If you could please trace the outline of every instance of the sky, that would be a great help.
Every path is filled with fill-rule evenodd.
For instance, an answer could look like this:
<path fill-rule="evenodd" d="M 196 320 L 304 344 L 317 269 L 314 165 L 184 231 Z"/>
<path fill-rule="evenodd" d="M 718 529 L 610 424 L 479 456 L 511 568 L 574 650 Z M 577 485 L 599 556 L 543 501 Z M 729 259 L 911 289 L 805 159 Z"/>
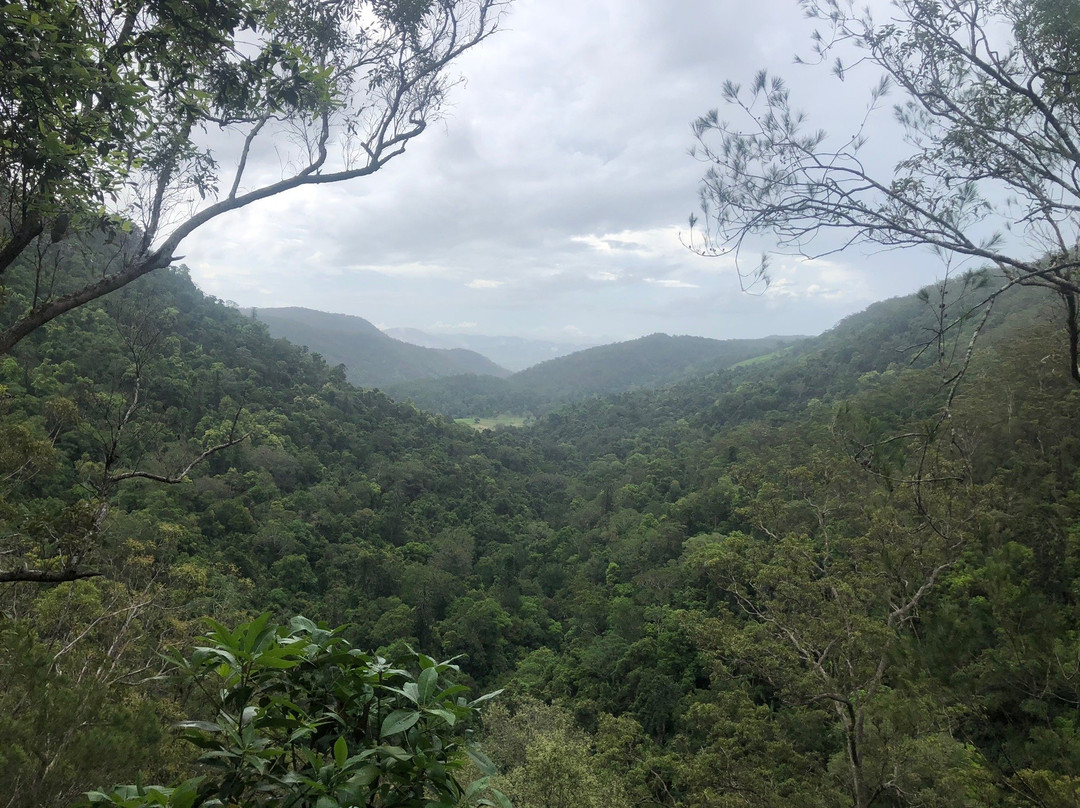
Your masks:
<path fill-rule="evenodd" d="M 194 279 L 206 292 L 246 307 L 302 306 L 364 317 L 379 326 L 600 343 L 661 332 L 723 338 L 819 333 L 874 301 L 911 292 L 935 279 L 944 269 L 928 251 L 868 254 L 855 251 L 812 262 L 775 258 L 771 286 L 761 294 L 743 293 L 730 258 L 703 258 L 684 246 L 704 166 L 690 155 L 693 119 L 719 106 L 724 79 L 748 82 L 761 67 L 784 76 L 814 126 L 842 130 L 865 111 L 868 83 L 838 82 L 826 69 L 794 64 L 795 54 L 807 55 L 812 27 L 793 0 L 684 0 L 676 5 L 645 0 L 515 0 L 496 35 L 455 63 L 466 81 L 454 90 L 445 116 L 378 174 L 348 183 L 293 191 L 216 220 L 187 238 L 181 251 Z M 883 159 L 892 160 L 887 109 L 879 117 Z"/>

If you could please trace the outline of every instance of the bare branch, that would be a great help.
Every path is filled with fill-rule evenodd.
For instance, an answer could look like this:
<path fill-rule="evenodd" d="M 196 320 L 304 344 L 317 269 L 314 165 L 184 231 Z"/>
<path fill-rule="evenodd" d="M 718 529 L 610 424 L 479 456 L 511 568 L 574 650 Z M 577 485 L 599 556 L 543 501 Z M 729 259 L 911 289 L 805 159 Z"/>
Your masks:
<path fill-rule="evenodd" d="M 166 484 L 177 484 L 184 481 L 193 468 L 206 459 L 216 453 L 236 445 L 247 439 L 249 435 L 245 434 L 216 445 L 205 450 L 192 460 L 178 473 L 171 475 L 162 475 L 144 471 L 133 471 L 110 475 L 107 480 L 111 483 L 116 483 L 131 479 L 147 479 Z"/>
<path fill-rule="evenodd" d="M 39 584 L 70 582 L 89 578 L 100 577 L 105 573 L 89 571 L 83 571 L 75 569 L 63 569 L 58 571 L 42 570 L 28 570 L 0 571 L 0 584 L 5 583 L 27 582 Z"/>

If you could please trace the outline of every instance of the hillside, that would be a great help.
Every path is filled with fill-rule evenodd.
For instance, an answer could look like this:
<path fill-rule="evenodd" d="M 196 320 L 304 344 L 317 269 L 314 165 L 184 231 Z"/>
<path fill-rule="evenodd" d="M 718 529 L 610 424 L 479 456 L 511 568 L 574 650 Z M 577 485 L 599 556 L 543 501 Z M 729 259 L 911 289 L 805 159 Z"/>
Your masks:
<path fill-rule="evenodd" d="M 448 349 L 459 348 L 477 352 L 490 359 L 500 366 L 516 372 L 540 363 L 592 347 L 595 345 L 528 339 L 517 337 L 480 335 L 463 333 L 433 334 L 412 328 L 388 328 L 383 332 L 396 339 L 423 347 Z"/>
<path fill-rule="evenodd" d="M 459 348 L 444 349 L 424 348 L 387 336 L 367 320 L 352 315 L 334 314 L 296 307 L 281 308 L 258 308 L 253 315 L 267 326 L 272 336 L 286 339 L 321 355 L 332 366 L 344 364 L 349 382 L 364 387 L 384 387 L 401 382 L 470 373 L 500 377 L 510 375 L 508 371 L 476 352 Z"/>
<path fill-rule="evenodd" d="M 560 359 L 550 360 L 516 374 L 512 378 L 515 385 L 556 400 L 568 400 L 589 395 L 659 387 L 685 379 L 715 372 L 751 358 L 775 352 L 799 341 L 800 337 L 773 337 L 745 340 L 719 340 L 689 336 L 672 336 L 657 333 L 634 340 L 588 349 Z"/>
<path fill-rule="evenodd" d="M 409 400 L 422 408 L 455 417 L 495 415 L 501 413 L 543 413 L 588 396 L 620 393 L 636 389 L 652 389 L 686 379 L 713 373 L 746 360 L 787 349 L 801 337 L 774 337 L 750 340 L 717 340 L 698 337 L 655 334 L 634 340 L 591 348 L 533 366 L 502 380 L 490 380 L 473 375 L 394 385 L 387 392 L 397 400 Z"/>
<path fill-rule="evenodd" d="M 162 272 L 41 329 L 0 364 L 0 574 L 73 572 L 91 576 L 56 584 L 6 583 L 0 591 L 0 793 L 12 808 L 68 806 L 87 788 L 213 774 L 175 729 L 181 719 L 207 728 L 206 700 L 157 655 L 162 651 L 204 659 L 206 615 L 229 627 L 264 611 L 277 622 L 298 614 L 344 628 L 342 638 L 393 661 L 411 646 L 443 660 L 460 654 L 464 686 L 507 690 L 486 708 L 481 741 L 498 766 L 495 782 L 522 808 L 541 808 L 532 796 L 554 777 L 565 778 L 580 805 L 698 806 L 736 804 L 847 806 L 855 777 L 886 794 L 892 806 L 1067 805 L 1080 780 L 1080 767 L 1068 754 L 1080 689 L 1065 659 L 1080 621 L 1080 569 L 1073 544 L 1080 514 L 1075 416 L 1080 393 L 1068 378 L 1055 301 L 1027 290 L 1006 299 L 988 322 L 946 419 L 941 411 L 975 319 L 920 356 L 912 347 L 932 336 L 937 310 L 932 292 L 878 303 L 826 333 L 760 359 L 675 383 L 580 400 L 519 429 L 480 433 L 353 386 L 321 357 L 271 337 L 266 325 L 203 296 L 182 272 Z M 313 746 L 316 761 L 329 768 L 350 752 Z M 217 445 L 183 482 L 160 482 Z M 268 656 L 265 667 L 284 670 L 292 662 Z M 671 340 L 649 339 L 658 356 Z"/>

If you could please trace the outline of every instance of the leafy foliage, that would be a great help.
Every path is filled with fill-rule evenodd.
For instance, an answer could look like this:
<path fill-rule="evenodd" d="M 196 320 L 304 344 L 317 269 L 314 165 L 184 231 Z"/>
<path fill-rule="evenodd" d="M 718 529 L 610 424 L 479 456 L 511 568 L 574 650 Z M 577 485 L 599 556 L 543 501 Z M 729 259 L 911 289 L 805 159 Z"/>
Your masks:
<path fill-rule="evenodd" d="M 0 177 L 0 281 L 34 291 L 0 309 L 0 354 L 46 323 L 172 262 L 180 243 L 192 232 L 219 215 L 302 186 L 354 180 L 371 174 L 396 157 L 439 116 L 448 90 L 458 82 L 448 69 L 458 57 L 494 32 L 502 0 L 295 2 L 235 0 L 187 3 L 67 0 L 57 3 L 26 0 L 0 6 L 0 38 L 4 43 L 0 99 Z M 253 144 L 272 138 L 289 168 L 284 177 L 264 183 L 247 170 Z M 210 148 L 199 133 L 211 126 L 232 135 Z M 107 246 L 113 257 L 98 273 L 84 271 Z"/>
<path fill-rule="evenodd" d="M 56 569 L 73 549 L 98 577 L 46 587 L 6 583 L 2 589 L 0 704 L 14 717 L 0 729 L 6 767 L 0 781 L 13 806 L 68 805 L 76 793 L 106 782 L 181 783 L 205 776 L 178 797 L 225 786 L 229 768 L 194 770 L 174 723 L 192 715 L 223 729 L 187 730 L 236 766 L 238 790 L 265 775 L 302 774 L 305 799 L 332 798 L 369 763 L 392 776 L 428 777 L 419 761 L 373 753 L 339 772 L 330 702 L 305 687 L 337 680 L 341 658 L 367 683 L 377 659 L 351 650 L 370 647 L 405 673 L 380 698 L 384 713 L 345 734 L 346 762 L 379 745 L 414 752 L 410 731 L 462 745 L 459 728 L 407 698 L 424 665 L 408 646 L 440 659 L 464 653 L 452 681 L 510 695 L 484 726 L 497 770 L 493 783 L 524 804 L 569 796 L 598 804 L 616 792 L 641 805 L 999 805 L 1066 804 L 1077 783 L 1075 649 L 1079 446 L 1074 427 L 1077 394 L 1056 351 L 1055 327 L 1037 290 L 1021 290 L 996 306 L 961 387 L 947 385 L 977 323 L 969 319 L 919 353 L 941 321 L 940 289 L 880 304 L 774 357 L 675 385 L 576 402 L 517 430 L 480 433 L 353 386 L 319 357 L 269 337 L 264 325 L 200 294 L 182 272 L 164 272 L 120 293 L 108 308 L 89 306 L 26 340 L 0 368 L 6 391 L 0 429 L 19 438 L 0 451 L 0 537 L 4 569 Z M 241 647 L 285 668 L 238 662 L 265 705 L 264 747 L 246 745 L 226 657 L 187 658 L 208 693 L 160 679 L 159 650 L 193 644 L 206 649 Z M 143 469 L 167 474 L 228 434 L 234 420 L 249 438 L 207 458 L 175 486 L 132 477 L 103 492 L 95 486 L 111 450 L 113 473 Z M 324 634 L 301 624 L 195 641 L 201 614 L 233 626 L 267 610 L 351 626 Z M 110 424 L 130 407 L 138 363 L 143 393 L 118 443 Z M 107 799 L 169 801 L 173 793 L 132 787 Z M 155 340 L 131 342 L 139 322 L 168 323 Z M 389 739 L 377 737 L 392 712 L 413 724 Z M 326 669 L 289 654 L 293 643 L 335 663 Z M 269 749 L 298 748 L 283 770 Z M 948 295 L 944 317 L 965 309 L 967 301 Z M 87 535 L 85 517 L 101 513 L 100 528 Z M 447 769 L 461 786 L 473 775 Z"/>
<path fill-rule="evenodd" d="M 183 675 L 207 697 L 211 719 L 182 721 L 187 740 L 202 750 L 199 760 L 215 773 L 185 781 L 174 788 L 121 786 L 110 792 L 89 792 L 88 804 L 189 807 L 202 804 L 286 805 L 325 808 L 356 806 L 445 806 L 498 804 L 479 796 L 486 788 L 486 779 L 465 787 L 456 779 L 468 755 L 482 761 L 484 756 L 470 747 L 460 729 L 494 693 L 469 702 L 462 695 L 467 689 L 445 679 L 458 668 L 417 653 L 392 663 L 355 650 L 340 635 L 297 616 L 286 626 L 274 626 L 266 613 L 232 631 L 218 623 L 189 657 L 173 660 Z M 418 667 L 415 678 L 403 665 Z"/>
<path fill-rule="evenodd" d="M 858 242 L 894 247 L 928 246 L 944 258 L 947 271 L 970 258 L 998 269 L 1005 282 L 986 293 L 981 305 L 990 307 L 999 294 L 1018 285 L 1041 287 L 1062 296 L 1067 320 L 1070 373 L 1080 382 L 1078 365 L 1077 268 L 1080 143 L 1080 104 L 1075 90 L 1080 19 L 1054 0 L 901 0 L 884 21 L 849 0 L 802 0 L 805 12 L 823 25 L 813 36 L 816 61 L 831 62 L 838 80 L 867 67 L 877 70 L 866 115 L 838 138 L 811 126 L 807 114 L 796 109 L 784 80 L 760 71 L 747 87 L 728 80 L 722 94 L 736 119 L 728 122 L 715 109 L 696 121 L 697 155 L 708 166 L 700 190 L 705 229 L 699 251 L 709 255 L 765 249 L 808 256 L 825 255 Z M 909 148 L 889 173 L 875 171 L 870 119 L 893 88 L 904 95 L 893 108 Z M 753 280 L 768 280 L 767 257 L 750 274 Z"/>

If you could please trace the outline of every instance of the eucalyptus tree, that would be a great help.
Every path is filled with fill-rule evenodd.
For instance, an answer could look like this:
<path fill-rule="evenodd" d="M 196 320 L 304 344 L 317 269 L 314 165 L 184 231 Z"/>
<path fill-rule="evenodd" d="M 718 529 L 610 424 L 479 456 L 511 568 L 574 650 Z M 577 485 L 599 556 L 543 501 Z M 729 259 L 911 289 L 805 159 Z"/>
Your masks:
<path fill-rule="evenodd" d="M 868 69 L 876 72 L 867 113 L 851 135 L 835 137 L 811 125 L 809 116 L 797 109 L 783 80 L 761 70 L 747 88 L 728 80 L 721 92 L 733 119 L 725 120 L 716 109 L 695 121 L 696 155 L 708 165 L 701 187 L 702 226 L 693 246 L 706 255 L 756 253 L 766 243 L 765 258 L 742 274 L 747 283 L 767 282 L 770 252 L 816 258 L 860 244 L 887 249 L 916 246 L 932 247 L 947 259 L 968 259 L 996 269 L 1003 280 L 981 298 L 985 318 L 998 294 L 1017 285 L 1043 286 L 1064 300 L 1073 379 L 1080 382 L 1080 324 L 1077 305 L 1080 283 L 1080 8 L 1066 0 L 896 0 L 880 17 L 848 0 L 799 0 L 806 14 L 823 24 L 814 34 L 814 61 L 830 66 L 840 82 Z M 906 142 L 906 154 L 889 169 L 879 170 L 869 146 L 873 114 L 894 90 L 900 93 L 892 111 Z"/>
<path fill-rule="evenodd" d="M 174 261 L 182 240 L 220 215 L 297 188 L 349 181 L 371 175 L 397 156 L 441 114 L 449 90 L 459 81 L 452 63 L 496 31 L 505 0 L 200 0 L 167 4 L 146 0 L 21 0 L 0 7 L 0 282 L 8 290 L 0 324 L 0 353 L 6 352 L 40 325 Z M 99 252 L 109 244 L 113 258 L 104 269 L 83 267 L 72 248 L 82 243 Z M 277 155 L 280 167 L 269 173 L 255 169 L 260 148 Z"/>

